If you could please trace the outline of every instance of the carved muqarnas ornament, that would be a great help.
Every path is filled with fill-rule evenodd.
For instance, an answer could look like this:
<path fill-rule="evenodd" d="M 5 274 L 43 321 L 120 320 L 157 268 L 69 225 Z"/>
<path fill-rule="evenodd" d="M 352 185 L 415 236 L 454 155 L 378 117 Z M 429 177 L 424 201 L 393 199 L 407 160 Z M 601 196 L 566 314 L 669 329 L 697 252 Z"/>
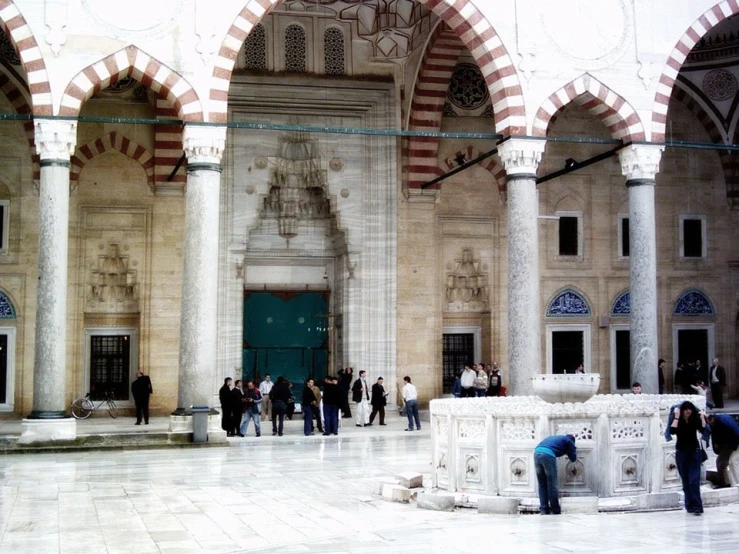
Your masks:
<path fill-rule="evenodd" d="M 454 270 L 447 274 L 445 291 L 447 311 L 454 312 L 465 312 L 484 311 L 488 309 L 488 274 L 481 271 L 480 262 L 473 261 L 473 254 L 471 249 L 463 249 L 461 259 L 456 260 L 456 266 Z"/>
<path fill-rule="evenodd" d="M 88 288 L 88 294 L 85 311 L 89 313 L 140 313 L 138 293 L 137 271 L 129 268 L 129 258 L 120 254 L 118 244 L 108 244 L 107 253 L 98 257 L 97 266 L 91 270 Z"/>

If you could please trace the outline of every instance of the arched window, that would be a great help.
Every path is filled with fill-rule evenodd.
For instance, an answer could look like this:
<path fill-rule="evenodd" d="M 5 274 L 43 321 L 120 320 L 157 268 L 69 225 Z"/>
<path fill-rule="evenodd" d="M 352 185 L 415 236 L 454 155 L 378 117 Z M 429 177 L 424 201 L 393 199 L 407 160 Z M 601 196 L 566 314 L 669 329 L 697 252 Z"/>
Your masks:
<path fill-rule="evenodd" d="M 267 70 L 266 57 L 266 34 L 264 26 L 261 24 L 254 26 L 245 41 L 245 69 L 256 70 Z"/>
<path fill-rule="evenodd" d="M 9 297 L 4 293 L 0 290 L 0 319 L 16 319 L 16 312 L 14 307 Z"/>
<path fill-rule="evenodd" d="M 306 72 L 306 34 L 304 29 L 299 25 L 294 24 L 287 27 L 285 33 L 285 70 L 289 72 Z"/>
<path fill-rule="evenodd" d="M 553 298 L 548 305 L 546 313 L 546 317 L 576 317 L 591 316 L 591 311 L 588 303 L 582 295 L 574 290 L 570 289 L 566 289 Z"/>
<path fill-rule="evenodd" d="M 324 61 L 325 73 L 328 75 L 345 75 L 345 58 L 344 37 L 342 32 L 338 29 L 334 27 L 329 27 L 324 34 Z"/>
<path fill-rule="evenodd" d="M 708 296 L 696 289 L 691 289 L 681 294 L 675 304 L 673 315 L 678 316 L 685 316 L 689 317 L 702 316 L 715 316 L 715 311 L 714 307 Z"/>
<path fill-rule="evenodd" d="M 626 317 L 630 316 L 630 291 L 627 289 L 619 294 L 615 299 L 611 307 L 611 317 Z"/>

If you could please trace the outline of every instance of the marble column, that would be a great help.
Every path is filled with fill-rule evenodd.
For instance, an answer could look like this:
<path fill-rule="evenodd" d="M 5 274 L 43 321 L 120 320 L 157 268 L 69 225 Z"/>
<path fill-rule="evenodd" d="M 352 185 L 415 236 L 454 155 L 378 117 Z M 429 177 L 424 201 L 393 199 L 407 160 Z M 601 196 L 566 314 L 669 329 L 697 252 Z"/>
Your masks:
<path fill-rule="evenodd" d="M 68 416 L 69 405 L 66 393 L 66 377 L 67 277 L 68 267 L 69 179 L 70 158 L 75 149 L 77 121 L 63 121 L 35 120 L 35 141 L 40 160 L 38 276 L 36 316 L 33 397 L 33 409 L 22 425 L 22 442 L 35 442 L 49 440 L 66 440 L 75 438 L 75 420 Z"/>
<path fill-rule="evenodd" d="M 208 406 L 212 405 L 214 376 L 217 361 L 216 348 L 217 298 L 219 251 L 219 219 L 221 175 L 221 159 L 225 146 L 226 128 L 186 125 L 183 134 L 183 146 L 188 159 L 187 174 L 183 277 L 181 315 L 178 404 L 177 410 L 174 415 L 183 415 L 193 406 Z"/>
<path fill-rule="evenodd" d="M 658 348 L 656 250 L 655 197 L 655 178 L 664 147 L 653 145 L 631 145 L 618 152 L 629 193 L 630 280 L 630 345 L 632 382 L 636 381 L 641 382 L 643 393 L 658 394 L 658 381 L 657 364 L 659 356 Z"/>
<path fill-rule="evenodd" d="M 499 146 L 498 153 L 507 172 L 508 234 L 508 374 L 507 379 L 510 391 L 515 395 L 533 395 L 531 377 L 541 372 L 541 343 L 540 336 L 541 312 L 539 286 L 538 205 L 536 182 L 536 171 L 546 145 L 545 140 L 528 140 L 511 138 Z"/>

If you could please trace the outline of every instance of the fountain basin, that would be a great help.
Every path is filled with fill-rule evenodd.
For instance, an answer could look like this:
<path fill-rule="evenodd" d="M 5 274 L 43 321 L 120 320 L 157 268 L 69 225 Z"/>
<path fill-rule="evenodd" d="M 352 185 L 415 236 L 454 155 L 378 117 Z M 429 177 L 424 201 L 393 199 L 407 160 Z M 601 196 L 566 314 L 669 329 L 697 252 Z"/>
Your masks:
<path fill-rule="evenodd" d="M 600 374 L 585 373 L 568 375 L 560 374 L 543 374 L 532 377 L 533 392 L 543 400 L 550 403 L 564 402 L 584 402 L 590 399 L 598 390 L 600 383 Z"/>

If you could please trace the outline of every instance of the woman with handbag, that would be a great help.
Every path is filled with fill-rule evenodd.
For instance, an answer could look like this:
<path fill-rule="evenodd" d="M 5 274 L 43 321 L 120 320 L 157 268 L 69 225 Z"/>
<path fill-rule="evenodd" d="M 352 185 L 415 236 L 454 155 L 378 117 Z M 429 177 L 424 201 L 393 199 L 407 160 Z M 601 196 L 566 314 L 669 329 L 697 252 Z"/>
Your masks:
<path fill-rule="evenodd" d="M 669 432 L 677 437 L 675 458 L 679 475 L 682 481 L 686 511 L 698 516 L 704 512 L 700 492 L 701 464 L 702 466 L 704 453 L 697 433 L 704 434 L 707 430 L 707 426 L 704 413 L 700 411 L 690 401 L 686 401 L 674 409 L 674 417 Z"/>

